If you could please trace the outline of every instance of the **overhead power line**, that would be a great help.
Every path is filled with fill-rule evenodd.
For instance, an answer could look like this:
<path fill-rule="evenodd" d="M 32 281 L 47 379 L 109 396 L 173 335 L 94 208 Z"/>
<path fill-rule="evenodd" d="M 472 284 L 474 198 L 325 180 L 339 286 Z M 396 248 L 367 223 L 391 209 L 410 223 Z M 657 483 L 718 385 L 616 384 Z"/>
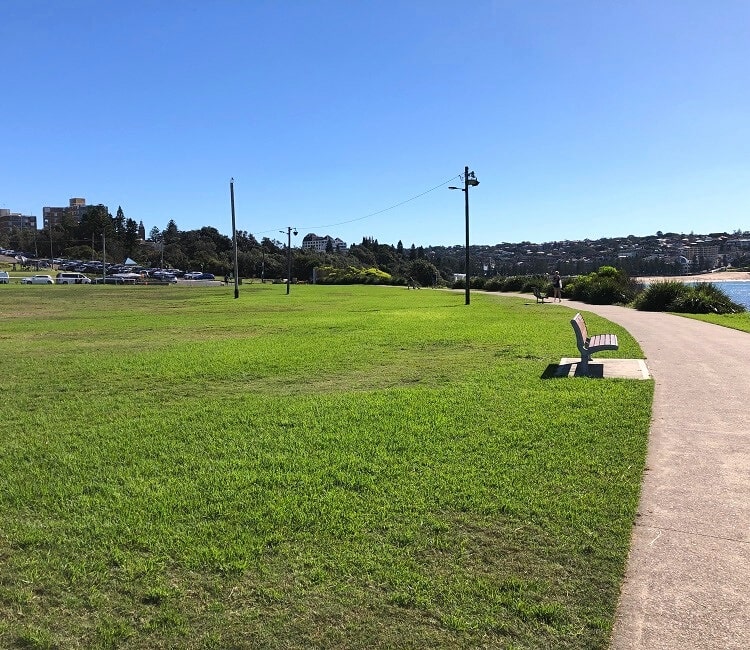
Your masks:
<path fill-rule="evenodd" d="M 298 229 L 302 230 L 308 230 L 334 227 L 364 220 L 384 213 L 406 204 L 440 188 L 461 177 L 461 173 L 437 185 L 414 196 L 382 209 L 359 217 L 335 223 L 321 225 L 303 226 Z M 255 233 L 259 235 L 277 231 L 278 229 L 267 230 Z"/>

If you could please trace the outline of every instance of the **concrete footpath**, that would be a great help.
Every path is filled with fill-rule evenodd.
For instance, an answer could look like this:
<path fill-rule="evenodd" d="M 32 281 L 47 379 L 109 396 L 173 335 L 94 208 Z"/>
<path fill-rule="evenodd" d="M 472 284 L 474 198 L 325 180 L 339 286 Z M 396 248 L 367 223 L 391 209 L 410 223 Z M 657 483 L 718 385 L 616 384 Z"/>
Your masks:
<path fill-rule="evenodd" d="M 598 314 L 624 327 L 640 343 L 656 386 L 649 443 L 640 503 L 611 643 L 611 649 L 747 650 L 750 646 L 750 334 L 667 314 L 638 311 L 622 307 L 588 305 L 565 300 L 561 305 Z"/>

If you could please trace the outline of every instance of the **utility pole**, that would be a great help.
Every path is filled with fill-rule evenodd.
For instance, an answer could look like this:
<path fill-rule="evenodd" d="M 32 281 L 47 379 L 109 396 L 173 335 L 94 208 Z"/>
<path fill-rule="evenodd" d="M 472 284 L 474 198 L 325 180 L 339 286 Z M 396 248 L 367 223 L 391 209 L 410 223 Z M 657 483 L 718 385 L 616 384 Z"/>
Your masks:
<path fill-rule="evenodd" d="M 469 206 L 469 187 L 476 187 L 480 182 L 476 179 L 474 171 L 470 172 L 466 165 L 464 175 L 464 187 L 462 188 L 452 186 L 448 189 L 455 190 L 461 189 L 464 193 L 465 197 L 465 304 L 470 305 L 470 265 Z"/>
<path fill-rule="evenodd" d="M 238 251 L 235 222 L 235 204 L 234 197 L 233 178 L 230 178 L 230 185 L 231 214 L 232 224 L 233 251 L 234 259 L 234 297 L 236 300 L 239 296 L 238 282 L 239 284 L 238 271 Z"/>
<path fill-rule="evenodd" d="M 290 226 L 287 229 L 288 242 L 287 247 L 287 273 L 286 290 L 286 294 L 289 295 L 290 291 L 290 285 L 292 270 L 291 242 L 291 236 L 292 232 L 297 237 L 298 231 L 294 228 Z M 282 233 L 285 231 L 279 231 Z"/>
<path fill-rule="evenodd" d="M 50 244 L 50 261 L 51 269 L 54 270 L 53 242 L 52 241 L 52 218 L 51 213 L 48 219 L 49 230 Z"/>

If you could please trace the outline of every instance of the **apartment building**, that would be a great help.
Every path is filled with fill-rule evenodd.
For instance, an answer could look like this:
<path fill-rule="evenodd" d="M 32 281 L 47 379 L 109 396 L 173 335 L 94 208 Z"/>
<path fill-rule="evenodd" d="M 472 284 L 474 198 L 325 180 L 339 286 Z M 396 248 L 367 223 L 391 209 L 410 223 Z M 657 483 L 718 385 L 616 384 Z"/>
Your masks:
<path fill-rule="evenodd" d="M 37 216 L 25 215 L 18 213 L 12 212 L 8 209 L 0 209 L 0 229 L 9 230 L 13 228 L 26 229 L 37 229 Z"/>
<path fill-rule="evenodd" d="M 86 208 L 89 207 L 86 202 L 85 198 L 71 198 L 69 201 L 69 206 L 63 207 L 57 207 L 47 206 L 43 207 L 43 228 L 48 229 L 56 226 L 60 224 L 66 215 L 72 216 L 76 223 L 80 223 L 81 219 Z"/>

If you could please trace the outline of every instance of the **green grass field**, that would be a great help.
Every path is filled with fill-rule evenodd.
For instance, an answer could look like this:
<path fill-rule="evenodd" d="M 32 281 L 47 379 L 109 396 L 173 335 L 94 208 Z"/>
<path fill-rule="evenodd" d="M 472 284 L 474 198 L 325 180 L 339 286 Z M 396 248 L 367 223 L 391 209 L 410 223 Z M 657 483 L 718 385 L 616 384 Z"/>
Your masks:
<path fill-rule="evenodd" d="M 687 314 L 681 313 L 676 315 L 695 319 L 750 333 L 750 313 L 744 312 L 736 314 Z"/>
<path fill-rule="evenodd" d="M 475 292 L 465 307 L 462 293 L 361 286 L 294 286 L 289 297 L 282 285 L 243 285 L 239 301 L 233 299 L 233 287 L 0 286 L 3 414 L 0 433 L 0 648 L 603 648 L 607 646 L 637 502 L 644 461 L 653 387 L 652 381 L 543 379 L 547 366 L 576 353 L 569 309 Z M 590 328 L 618 333 L 621 357 L 642 357 L 636 342 L 620 328 L 587 313 Z"/>

